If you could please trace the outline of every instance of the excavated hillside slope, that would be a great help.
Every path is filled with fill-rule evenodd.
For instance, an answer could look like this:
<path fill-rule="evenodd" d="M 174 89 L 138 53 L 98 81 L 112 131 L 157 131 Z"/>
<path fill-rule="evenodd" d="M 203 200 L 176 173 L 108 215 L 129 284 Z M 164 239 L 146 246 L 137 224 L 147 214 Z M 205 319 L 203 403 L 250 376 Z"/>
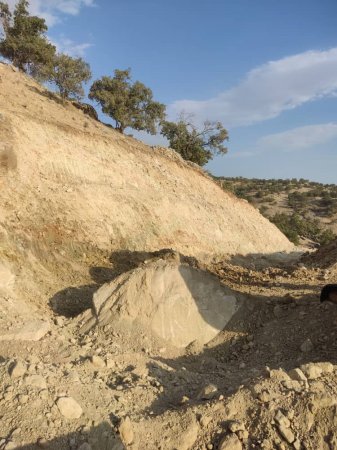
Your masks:
<path fill-rule="evenodd" d="M 68 102 L 63 105 L 58 98 L 30 78 L 17 72 L 12 66 L 0 64 L 0 250 L 1 289 L 11 296 L 14 288 L 17 308 L 21 314 L 30 298 L 41 313 L 55 293 L 67 287 L 87 284 L 86 299 L 91 300 L 91 282 L 101 283 L 107 280 L 88 274 L 104 261 L 111 264 L 111 252 L 126 251 L 136 252 L 172 248 L 186 255 L 193 256 L 246 253 L 271 253 L 291 250 L 293 245 L 249 204 L 223 191 L 198 168 L 185 162 L 172 150 L 150 147 L 132 138 L 124 136 L 89 117 Z M 9 314 L 8 309 L 0 311 L 2 317 Z M 26 312 L 31 314 L 31 305 Z M 11 305 L 10 300 L 3 308 Z"/>
<path fill-rule="evenodd" d="M 279 231 L 248 204 L 226 193 L 199 171 L 184 162 L 172 151 L 151 148 L 134 139 L 122 136 L 113 130 L 89 118 L 69 104 L 65 106 L 48 97 L 48 93 L 32 80 L 14 71 L 2 63 L 0 69 L 1 80 L 0 99 L 2 146 L 15 153 L 10 158 L 17 158 L 17 168 L 6 176 L 2 182 L 2 198 L 9 199 L 11 206 L 1 202 L 2 222 L 13 213 L 12 204 L 20 211 L 20 220 L 34 227 L 36 233 L 44 231 L 46 236 L 57 229 L 58 234 L 71 235 L 72 240 L 84 240 L 104 248 L 125 248 L 139 250 L 172 247 L 186 254 L 209 253 L 266 253 L 292 249 L 290 243 Z"/>

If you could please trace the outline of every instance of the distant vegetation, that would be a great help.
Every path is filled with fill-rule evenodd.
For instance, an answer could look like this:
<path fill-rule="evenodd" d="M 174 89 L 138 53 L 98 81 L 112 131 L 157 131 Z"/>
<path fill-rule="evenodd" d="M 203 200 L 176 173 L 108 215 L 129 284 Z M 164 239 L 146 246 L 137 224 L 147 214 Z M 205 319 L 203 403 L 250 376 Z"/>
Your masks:
<path fill-rule="evenodd" d="M 298 244 L 301 238 L 305 238 L 322 245 L 327 243 L 336 238 L 337 224 L 337 186 L 333 184 L 324 184 L 313 182 L 303 179 L 293 179 L 287 180 L 279 179 L 267 180 L 259 179 L 233 178 L 215 177 L 223 189 L 231 191 L 237 196 L 247 200 L 259 209 L 261 213 L 276 225 L 293 243 Z"/>
<path fill-rule="evenodd" d="M 165 121 L 165 105 L 153 100 L 152 90 L 139 81 L 131 82 L 131 69 L 122 70 L 116 69 L 113 76 L 104 76 L 92 84 L 89 93 L 89 98 L 97 102 L 102 107 L 102 111 L 115 121 L 115 129 L 122 133 L 128 128 L 155 134 L 161 129 L 161 134 L 169 140 L 171 147 L 179 153 L 185 159 L 204 166 L 216 154 L 223 154 L 228 151 L 223 144 L 228 138 L 228 134 L 220 122 L 212 122 L 206 121 L 201 129 L 182 117 L 177 123 Z M 46 35 L 48 28 L 44 19 L 29 14 L 29 2 L 25 0 L 18 0 L 13 12 L 7 2 L 0 1 L 0 28 L 3 32 L 0 42 L 0 55 L 7 59 L 20 70 L 34 77 L 39 81 L 52 83 L 58 91 L 63 101 L 76 99 L 78 101 L 84 97 L 84 90 L 83 85 L 91 79 L 90 65 L 81 58 L 74 58 L 68 55 L 56 52 L 56 48 L 48 39 Z M 96 114 L 85 104 L 76 105 L 84 111 L 89 111 L 93 118 Z"/>

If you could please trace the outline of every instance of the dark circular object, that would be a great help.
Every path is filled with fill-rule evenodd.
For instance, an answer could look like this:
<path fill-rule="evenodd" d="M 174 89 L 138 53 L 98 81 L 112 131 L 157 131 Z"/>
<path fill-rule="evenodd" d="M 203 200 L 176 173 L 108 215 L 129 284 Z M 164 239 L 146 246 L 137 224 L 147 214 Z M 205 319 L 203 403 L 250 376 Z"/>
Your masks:
<path fill-rule="evenodd" d="M 331 301 L 330 294 L 334 294 L 337 295 L 337 284 L 328 284 L 323 287 L 321 292 L 320 299 L 321 302 L 327 301 Z"/>

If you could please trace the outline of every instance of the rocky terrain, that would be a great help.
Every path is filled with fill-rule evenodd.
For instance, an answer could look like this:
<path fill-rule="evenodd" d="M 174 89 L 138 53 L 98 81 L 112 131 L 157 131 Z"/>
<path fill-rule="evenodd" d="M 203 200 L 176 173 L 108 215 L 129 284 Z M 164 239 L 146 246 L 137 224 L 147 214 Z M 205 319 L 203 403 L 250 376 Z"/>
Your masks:
<path fill-rule="evenodd" d="M 249 204 L 225 192 L 199 169 L 184 162 L 173 151 L 148 147 L 101 124 L 69 104 L 62 105 L 57 97 L 9 66 L 0 64 L 0 301 L 0 449 L 161 450 L 219 450 L 284 449 L 331 450 L 337 448 L 337 339 L 337 305 L 318 302 L 321 286 L 336 281 L 336 245 L 305 256 Z"/>

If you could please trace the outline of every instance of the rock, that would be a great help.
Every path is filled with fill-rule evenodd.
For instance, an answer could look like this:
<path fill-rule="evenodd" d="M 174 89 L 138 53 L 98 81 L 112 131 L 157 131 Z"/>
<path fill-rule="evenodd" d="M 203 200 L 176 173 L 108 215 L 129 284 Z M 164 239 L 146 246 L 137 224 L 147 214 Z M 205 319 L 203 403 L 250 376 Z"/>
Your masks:
<path fill-rule="evenodd" d="M 212 384 L 210 384 L 205 386 L 204 386 L 200 392 L 199 393 L 197 397 L 200 400 L 209 400 L 214 399 L 218 392 L 218 387 Z"/>
<path fill-rule="evenodd" d="M 275 420 L 278 424 L 283 426 L 284 427 L 289 428 L 290 426 L 290 422 L 288 418 L 279 410 L 278 410 L 275 416 Z"/>
<path fill-rule="evenodd" d="M 309 380 L 317 379 L 318 378 L 322 375 L 322 371 L 321 367 L 318 366 L 320 365 L 313 363 L 309 363 L 301 366 L 300 368 Z"/>
<path fill-rule="evenodd" d="M 269 371 L 269 374 L 270 378 L 281 381 L 290 379 L 289 375 L 282 369 L 281 368 L 279 369 L 273 369 Z"/>
<path fill-rule="evenodd" d="M 306 382 L 307 380 L 306 376 L 300 368 L 294 368 L 288 372 L 289 376 L 292 380 L 299 381 L 301 381 Z"/>
<path fill-rule="evenodd" d="M 219 450 L 242 450 L 242 445 L 239 439 L 236 434 L 232 433 L 234 434 L 227 435 L 222 438 L 219 444 L 218 449 Z"/>
<path fill-rule="evenodd" d="M 82 410 L 81 406 L 71 397 L 62 397 L 57 400 L 56 404 L 61 414 L 68 419 L 77 419 L 81 416 L 83 411 Z"/>
<path fill-rule="evenodd" d="M 32 321 L 27 323 L 21 327 L 17 329 L 9 331 L 0 335 L 0 341 L 12 340 L 29 341 L 38 341 L 48 333 L 50 329 L 50 325 L 49 322 L 43 321 Z"/>
<path fill-rule="evenodd" d="M 277 423 L 277 427 L 280 434 L 288 443 L 293 443 L 295 439 L 295 437 L 291 429 L 290 428 L 290 422 L 288 418 L 281 412 L 283 411 L 278 410 L 275 416 L 275 422 Z"/>
<path fill-rule="evenodd" d="M 15 442 L 11 441 L 10 441 L 5 445 L 4 450 L 14 450 L 18 448 L 18 446 Z"/>
<path fill-rule="evenodd" d="M 197 339 L 202 346 L 210 341 L 222 331 L 238 309 L 240 305 L 232 290 L 222 285 L 218 279 L 209 273 L 175 261 L 168 261 L 161 259 L 155 259 L 144 265 L 123 274 L 106 284 L 96 291 L 93 297 L 93 309 L 85 314 L 85 322 L 81 329 L 82 334 L 96 325 L 106 326 L 122 323 L 131 327 L 137 323 L 167 343 L 180 348 L 184 348 Z"/>
<path fill-rule="evenodd" d="M 21 361 L 15 361 L 11 367 L 10 368 L 9 373 L 12 378 L 15 378 L 23 376 L 26 372 L 27 371 L 27 367 L 25 363 Z"/>
<path fill-rule="evenodd" d="M 295 437 L 294 434 L 291 429 L 286 427 L 282 424 L 279 424 L 278 427 L 277 427 L 280 434 L 287 442 L 291 444 L 292 443 L 295 441 Z"/>
<path fill-rule="evenodd" d="M 194 421 L 184 430 L 181 433 L 179 437 L 179 442 L 177 445 L 177 450 L 188 450 L 192 448 L 194 444 L 198 437 L 199 427 L 196 421 Z"/>
<path fill-rule="evenodd" d="M 47 440 L 44 438 L 39 438 L 37 441 L 37 446 L 41 448 L 48 448 L 49 445 Z"/>
<path fill-rule="evenodd" d="M 248 431 L 246 430 L 241 430 L 237 431 L 237 435 L 240 440 L 244 440 L 248 439 L 249 435 Z"/>
<path fill-rule="evenodd" d="M 27 375 L 24 379 L 25 384 L 28 386 L 29 386 L 41 389 L 47 389 L 47 384 L 45 378 L 40 375 Z"/>
<path fill-rule="evenodd" d="M 332 363 L 328 362 L 317 362 L 319 363 L 315 363 L 315 366 L 321 369 L 323 375 L 324 374 L 328 374 L 333 372 L 334 370 L 334 366 Z"/>
<path fill-rule="evenodd" d="M 101 368 L 105 368 L 106 366 L 105 362 L 100 356 L 94 355 L 93 357 L 92 355 L 91 361 L 94 366 Z"/>
<path fill-rule="evenodd" d="M 298 393 L 302 392 L 303 388 L 301 382 L 294 380 L 286 380 L 282 382 L 282 384 L 285 389 L 294 391 Z"/>
<path fill-rule="evenodd" d="M 54 321 L 55 325 L 60 326 L 58 327 L 62 327 L 64 324 L 64 318 L 60 316 L 56 317 Z"/>
<path fill-rule="evenodd" d="M 293 446 L 295 450 L 300 450 L 301 448 L 301 442 L 297 439 L 293 442 Z"/>
<path fill-rule="evenodd" d="M 305 353 L 309 352 L 313 350 L 313 345 L 310 339 L 309 338 L 305 340 L 300 347 L 301 351 Z"/>
<path fill-rule="evenodd" d="M 122 440 L 125 445 L 131 445 L 134 439 L 134 434 L 131 421 L 129 417 L 127 416 L 121 420 L 119 427 L 119 433 Z"/>
<path fill-rule="evenodd" d="M 236 433 L 238 431 L 242 431 L 246 430 L 245 425 L 244 426 L 243 422 L 234 420 L 229 423 L 228 428 L 232 433 Z"/>
<path fill-rule="evenodd" d="M 200 425 L 204 428 L 208 426 L 208 424 L 212 421 L 212 417 L 209 415 L 202 415 L 200 419 L 199 420 Z"/>

